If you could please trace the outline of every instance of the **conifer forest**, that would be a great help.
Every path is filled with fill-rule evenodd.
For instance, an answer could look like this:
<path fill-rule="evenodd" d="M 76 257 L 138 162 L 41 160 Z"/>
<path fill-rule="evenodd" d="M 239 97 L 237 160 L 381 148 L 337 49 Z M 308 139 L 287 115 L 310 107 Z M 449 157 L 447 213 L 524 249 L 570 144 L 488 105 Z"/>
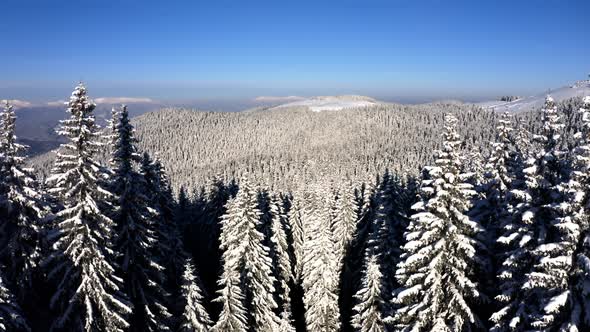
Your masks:
<path fill-rule="evenodd" d="M 549 94 L 540 109 L 510 114 L 454 102 L 405 106 L 397 104 L 366 106 L 334 112 L 268 109 L 237 113 L 202 112 L 183 109 L 166 109 L 131 119 L 127 105 L 114 108 L 107 124 L 99 127 L 94 112 L 96 106 L 83 83 L 76 87 L 63 108 L 66 115 L 56 130 L 63 142 L 57 151 L 31 158 L 14 133 L 19 116 L 9 101 L 2 105 L 0 129 L 0 331 L 70 331 L 319 332 L 354 331 L 363 332 L 590 331 L 590 97 L 555 102 Z"/>
<path fill-rule="evenodd" d="M 118 0 L 0 0 L 0 325 L 0 332 L 590 332 L 590 0 Z"/>

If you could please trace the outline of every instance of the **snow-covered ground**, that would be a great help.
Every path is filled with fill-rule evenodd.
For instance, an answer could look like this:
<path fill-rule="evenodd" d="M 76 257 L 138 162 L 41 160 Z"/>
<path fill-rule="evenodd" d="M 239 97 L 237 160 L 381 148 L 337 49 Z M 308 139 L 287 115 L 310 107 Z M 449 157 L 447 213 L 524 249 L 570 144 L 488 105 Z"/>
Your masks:
<path fill-rule="evenodd" d="M 278 108 L 306 107 L 311 111 L 315 112 L 328 111 L 338 111 L 344 109 L 372 106 L 378 104 L 378 102 L 372 98 L 361 96 L 320 96 L 288 103 L 273 107 Z"/>
<path fill-rule="evenodd" d="M 501 112 L 509 111 L 510 112 L 517 112 L 526 111 L 539 108 L 543 105 L 546 95 L 549 94 L 557 102 L 576 97 L 581 97 L 590 95 L 590 80 L 585 80 L 583 81 L 579 81 L 569 86 L 564 87 L 533 96 L 525 97 L 512 102 L 492 101 L 478 103 L 479 106 Z"/>

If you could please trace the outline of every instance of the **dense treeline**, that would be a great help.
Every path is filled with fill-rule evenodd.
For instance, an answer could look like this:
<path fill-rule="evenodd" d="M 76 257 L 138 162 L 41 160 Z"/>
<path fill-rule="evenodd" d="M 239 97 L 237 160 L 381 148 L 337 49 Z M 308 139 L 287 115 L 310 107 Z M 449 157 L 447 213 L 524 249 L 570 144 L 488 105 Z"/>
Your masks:
<path fill-rule="evenodd" d="M 25 167 L 24 148 L 14 136 L 15 112 L 7 103 L 0 120 L 0 330 L 15 331 L 449 331 L 583 331 L 590 329 L 590 238 L 588 217 L 590 186 L 590 98 L 557 106 L 549 97 L 542 111 L 510 117 L 461 105 L 441 104 L 419 108 L 395 106 L 340 112 L 369 120 L 350 124 L 335 113 L 263 112 L 218 115 L 171 110 L 147 115 L 135 123 L 161 126 L 135 132 L 126 107 L 114 110 L 110 125 L 100 131 L 93 117 L 94 106 L 82 85 L 75 89 L 66 108 L 71 117 L 63 121 L 58 131 L 67 141 L 51 160 L 52 168 L 43 181 L 37 181 L 33 171 Z M 188 180 L 188 165 L 196 160 L 187 147 L 198 141 L 214 144 L 197 153 L 200 160 L 193 168 L 195 181 Z M 207 118 L 215 116 L 214 138 L 201 132 L 185 133 L 184 126 L 194 129 L 193 121 L 211 123 Z M 301 119 L 298 133 L 288 133 L 295 119 Z"/>

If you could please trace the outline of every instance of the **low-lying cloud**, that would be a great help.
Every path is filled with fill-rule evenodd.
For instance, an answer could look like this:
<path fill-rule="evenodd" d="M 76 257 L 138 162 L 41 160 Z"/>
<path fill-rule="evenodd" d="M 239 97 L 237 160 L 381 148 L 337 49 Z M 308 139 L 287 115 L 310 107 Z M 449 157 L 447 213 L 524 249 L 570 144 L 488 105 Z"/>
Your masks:
<path fill-rule="evenodd" d="M 96 103 L 105 104 L 123 104 L 144 103 L 154 103 L 155 101 L 150 98 L 146 98 L 126 97 L 103 97 L 99 98 L 96 98 L 92 100 Z"/>
<path fill-rule="evenodd" d="M 58 101 L 53 101 L 47 102 L 47 105 L 50 106 L 62 106 L 67 102 L 64 100 L 56 100 Z"/>
<path fill-rule="evenodd" d="M 305 99 L 304 97 L 296 96 L 260 96 L 253 99 L 257 102 L 288 102 L 297 101 Z"/>
<path fill-rule="evenodd" d="M 3 99 L 5 100 L 1 100 L 2 108 L 6 102 L 7 100 L 15 109 L 29 107 L 33 104 L 30 102 L 22 100 L 8 99 L 9 100 Z"/>

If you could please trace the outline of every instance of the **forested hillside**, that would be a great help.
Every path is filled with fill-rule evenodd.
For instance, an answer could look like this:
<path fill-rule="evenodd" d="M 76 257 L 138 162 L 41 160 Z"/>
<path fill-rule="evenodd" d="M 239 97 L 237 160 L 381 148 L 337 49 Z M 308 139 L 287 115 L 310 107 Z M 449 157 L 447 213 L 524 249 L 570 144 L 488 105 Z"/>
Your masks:
<path fill-rule="evenodd" d="M 312 112 L 304 108 L 292 108 L 246 113 L 209 113 L 186 110 L 168 110 L 147 114 L 137 119 L 138 135 L 142 147 L 157 154 L 160 159 L 170 161 L 166 165 L 172 180 L 191 189 L 206 183 L 207 179 L 217 174 L 222 174 L 226 180 L 239 177 L 246 169 L 255 176 L 260 184 L 275 185 L 282 189 L 293 188 L 301 178 L 306 182 L 319 178 L 337 180 L 343 178 L 365 181 L 387 168 L 398 174 L 417 174 L 426 161 L 432 159 L 432 151 L 440 146 L 439 137 L 443 130 L 442 119 L 445 111 L 451 111 L 462 119 L 461 131 L 469 142 L 488 141 L 493 137 L 495 114 L 467 105 L 436 104 L 432 105 L 406 106 L 392 104 L 358 109 L 345 109 L 337 111 Z"/>
<path fill-rule="evenodd" d="M 590 189 L 590 98 L 558 104 L 548 96 L 542 109 L 516 115 L 499 114 L 462 104 L 387 105 L 327 112 L 290 108 L 242 113 L 210 113 L 176 109 L 150 113 L 131 121 L 127 107 L 113 110 L 109 126 L 101 129 L 95 124 L 94 107 L 83 84 L 75 89 L 67 105 L 68 120 L 63 120 L 57 132 L 66 142 L 56 154 L 32 163 L 38 170 L 26 168 L 26 148 L 16 142 L 15 131 L 16 112 L 7 103 L 0 119 L 0 331 L 307 331 L 311 332 L 354 331 L 587 331 L 590 327 L 590 306 L 588 288 L 590 281 L 590 227 L 588 221 Z"/>
<path fill-rule="evenodd" d="M 488 142 L 493 138 L 497 114 L 466 104 L 439 104 L 411 105 L 384 104 L 373 107 L 320 112 L 311 112 L 306 107 L 284 108 L 239 113 L 205 112 L 190 110 L 166 109 L 134 118 L 140 147 L 162 160 L 173 183 L 177 189 L 182 186 L 192 192 L 205 184 L 216 175 L 225 180 L 238 179 L 244 171 L 249 171 L 259 184 L 285 189 L 292 189 L 302 179 L 308 182 L 318 178 L 336 180 L 346 178 L 360 182 L 374 179 L 375 175 L 387 168 L 397 174 L 416 175 L 427 161 L 432 160 L 432 151 L 441 146 L 439 138 L 443 131 L 443 115 L 447 112 L 453 113 L 461 120 L 459 129 L 466 141 L 464 148 L 485 151 L 489 147 L 482 142 Z M 53 159 L 52 154 L 35 159 L 36 167 L 47 174 Z"/>

